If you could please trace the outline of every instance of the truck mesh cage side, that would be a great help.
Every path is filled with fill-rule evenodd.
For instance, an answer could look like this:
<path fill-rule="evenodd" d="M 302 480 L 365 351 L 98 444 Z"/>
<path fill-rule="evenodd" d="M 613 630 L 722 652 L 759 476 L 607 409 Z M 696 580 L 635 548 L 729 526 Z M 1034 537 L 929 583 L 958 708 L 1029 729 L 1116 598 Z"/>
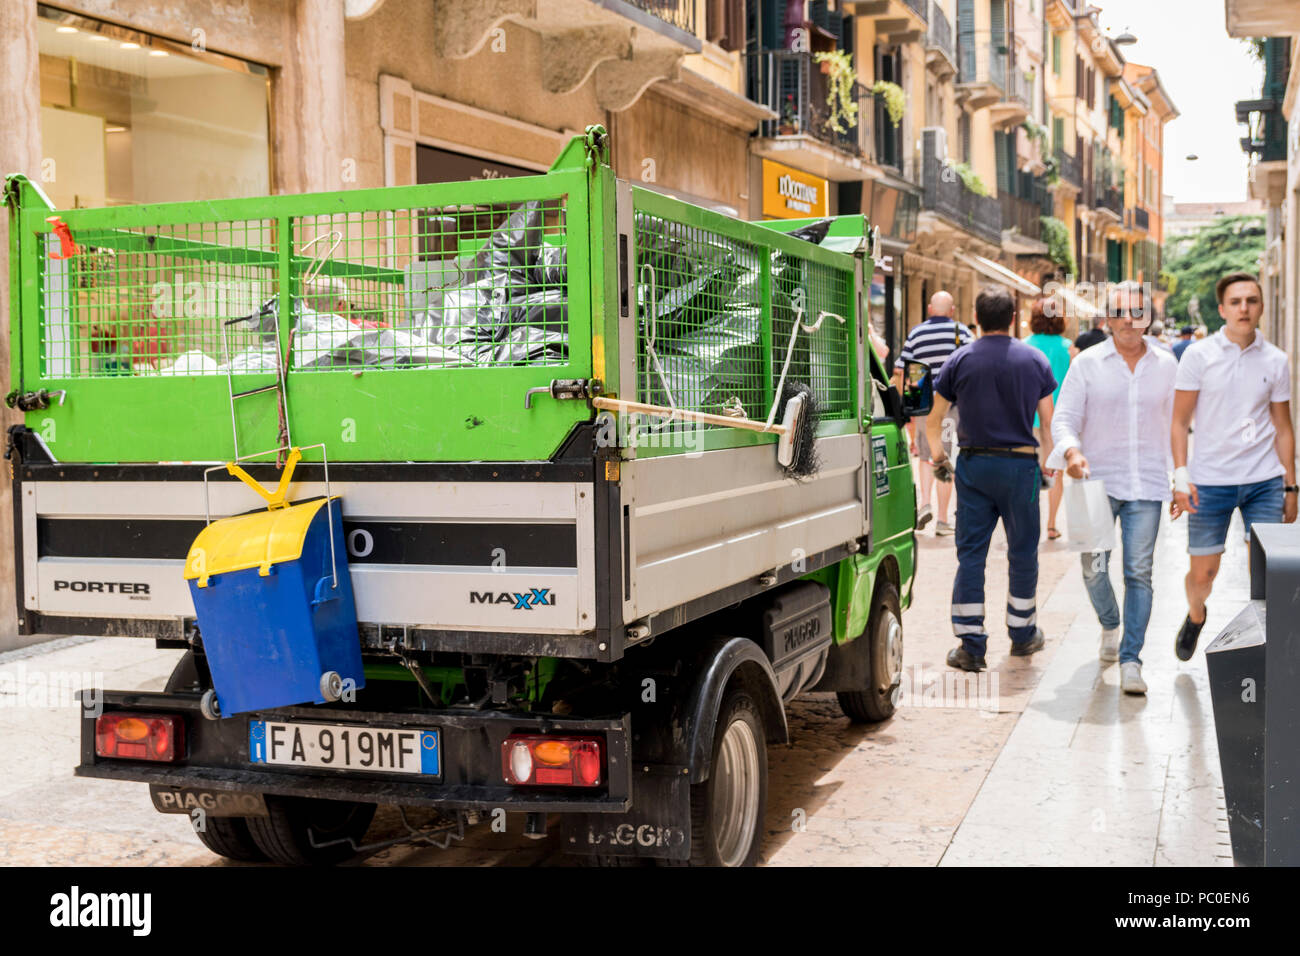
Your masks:
<path fill-rule="evenodd" d="M 767 419 L 796 320 L 806 327 L 823 317 L 822 325 L 813 333 L 799 329 L 785 380 L 809 385 L 819 402 L 823 421 L 853 418 L 852 272 L 648 212 L 638 210 L 635 216 L 637 260 L 636 269 L 639 328 L 637 361 L 639 401 L 716 414 L 743 412 L 748 419 Z M 726 426 L 698 426 L 687 421 L 656 426 L 664 434 L 683 434 L 699 427 L 716 430 Z"/>
<path fill-rule="evenodd" d="M 568 281 L 564 197 L 545 201 L 304 215 L 291 218 L 292 253 L 287 260 L 292 307 L 291 373 L 352 368 L 545 366 L 566 364 L 568 349 Z M 46 379 L 275 372 L 280 246 L 275 220 L 252 220 L 78 231 L 82 253 L 67 260 L 41 259 L 41 373 Z M 58 248 L 56 238 L 49 236 L 46 249 Z"/>

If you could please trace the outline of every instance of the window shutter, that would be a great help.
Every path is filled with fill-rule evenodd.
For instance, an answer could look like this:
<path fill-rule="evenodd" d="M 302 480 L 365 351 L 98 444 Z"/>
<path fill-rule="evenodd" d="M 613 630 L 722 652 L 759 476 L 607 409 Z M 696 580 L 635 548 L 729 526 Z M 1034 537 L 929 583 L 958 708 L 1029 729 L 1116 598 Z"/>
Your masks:
<path fill-rule="evenodd" d="M 1053 117 L 1052 126 L 1052 142 L 1055 150 L 1064 151 L 1064 120 L 1060 117 Z"/>
<path fill-rule="evenodd" d="M 1058 34 L 1053 34 L 1052 41 L 1052 67 L 1054 75 L 1060 76 L 1061 72 L 1061 38 Z"/>
<path fill-rule="evenodd" d="M 811 0 L 809 7 L 809 19 L 813 24 L 829 31 L 830 29 L 828 18 L 828 0 Z"/>
<path fill-rule="evenodd" d="M 974 0 L 958 0 L 957 14 L 958 24 L 958 53 L 960 73 L 963 82 L 973 82 L 976 71 L 975 53 Z"/>

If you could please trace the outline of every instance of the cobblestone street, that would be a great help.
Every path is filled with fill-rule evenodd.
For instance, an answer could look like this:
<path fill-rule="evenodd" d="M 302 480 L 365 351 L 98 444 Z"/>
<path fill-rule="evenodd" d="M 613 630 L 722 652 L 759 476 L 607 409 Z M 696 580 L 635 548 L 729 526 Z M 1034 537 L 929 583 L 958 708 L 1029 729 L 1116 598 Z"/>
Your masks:
<path fill-rule="evenodd" d="M 1185 521 L 1170 524 L 1166 516 L 1156 556 L 1155 604 L 1144 660 L 1148 696 L 1127 698 L 1118 691 L 1118 666 L 1097 661 L 1098 626 L 1083 589 L 1078 558 L 1059 542 L 1043 543 L 1039 589 L 1039 621 L 1049 639 L 1045 650 L 1028 659 L 1010 658 L 1000 611 L 991 616 L 987 680 L 967 682 L 942 663 L 952 640 L 947 607 L 955 563 L 952 540 L 922 533 L 915 597 L 905 619 L 904 699 L 895 718 L 875 727 L 850 724 L 830 694 L 808 695 L 790 708 L 790 729 L 797 746 L 769 748 L 770 785 L 763 861 L 768 865 L 1231 865 L 1203 650 L 1248 598 L 1247 551 L 1236 523 L 1197 655 L 1184 665 L 1173 656 L 1173 638 L 1184 612 Z M 8 742 L 0 762 L 0 863 L 55 865 L 224 865 L 194 840 L 186 817 L 155 813 L 144 785 L 80 779 L 71 774 L 79 756 L 74 709 L 0 708 L 0 734 Z M 0 669 L 101 672 L 106 688 L 161 688 L 177 656 L 142 640 L 71 640 L 26 648 L 0 657 Z M 480 824 L 449 850 L 400 846 L 378 852 L 355 865 L 573 865 L 561 851 L 557 827 L 541 842 L 524 838 L 522 817 L 510 816 L 505 835 Z M 1005 553 L 996 537 L 988 571 L 988 606 L 999 609 L 1005 589 Z M 397 814 L 382 810 L 367 837 L 376 842 L 401 832 Z"/>

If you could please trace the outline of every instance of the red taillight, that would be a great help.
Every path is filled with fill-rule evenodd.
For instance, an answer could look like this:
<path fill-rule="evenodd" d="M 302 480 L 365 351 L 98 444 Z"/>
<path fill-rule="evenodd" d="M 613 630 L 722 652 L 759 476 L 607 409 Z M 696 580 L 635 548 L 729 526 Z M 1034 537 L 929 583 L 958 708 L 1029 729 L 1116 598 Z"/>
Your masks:
<path fill-rule="evenodd" d="M 502 742 L 502 771 L 505 782 L 514 785 L 593 787 L 601 784 L 602 752 L 603 743 L 599 738 L 528 735 L 511 735 Z"/>
<path fill-rule="evenodd" d="M 159 762 L 175 762 L 183 753 L 184 723 L 182 717 L 175 715 L 117 714 L 103 714 L 96 720 L 95 743 L 97 756 L 122 759 L 145 760 Z"/>

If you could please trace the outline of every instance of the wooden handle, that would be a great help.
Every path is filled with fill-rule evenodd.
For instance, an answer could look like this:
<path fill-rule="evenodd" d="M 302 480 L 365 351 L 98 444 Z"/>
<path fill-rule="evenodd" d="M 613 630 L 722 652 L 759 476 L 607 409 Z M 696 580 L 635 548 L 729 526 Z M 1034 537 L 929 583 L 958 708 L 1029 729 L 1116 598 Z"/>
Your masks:
<path fill-rule="evenodd" d="M 674 408 L 599 396 L 592 399 L 593 406 L 599 409 L 614 411 L 624 414 L 634 413 L 666 418 L 675 418 L 709 424 L 780 435 L 784 435 L 787 427 L 778 423 L 768 427 L 765 422 Z"/>

